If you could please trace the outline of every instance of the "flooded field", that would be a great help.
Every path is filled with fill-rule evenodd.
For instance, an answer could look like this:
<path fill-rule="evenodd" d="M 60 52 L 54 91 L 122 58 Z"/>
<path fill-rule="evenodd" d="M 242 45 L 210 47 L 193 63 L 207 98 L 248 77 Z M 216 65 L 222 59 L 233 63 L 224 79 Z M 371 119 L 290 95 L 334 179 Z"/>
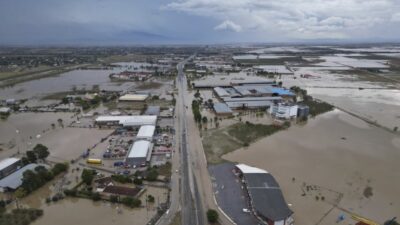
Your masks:
<path fill-rule="evenodd" d="M 107 225 L 111 224 L 134 225 L 142 225 L 147 223 L 157 212 L 157 205 L 166 201 L 168 190 L 163 188 L 153 187 L 145 187 L 148 189 L 141 195 L 142 207 L 133 209 L 124 206 L 120 204 L 112 204 L 109 202 L 104 201 L 94 202 L 91 200 L 76 198 L 66 198 L 57 202 L 47 203 L 44 200 L 53 192 L 55 181 L 51 181 L 49 184 L 36 191 L 31 195 L 21 200 L 20 203 L 23 207 L 29 207 L 40 208 L 44 210 L 44 215 L 32 224 L 35 225 L 51 225 L 55 224 L 64 225 L 76 224 L 95 225 Z M 155 203 L 148 203 L 147 206 L 145 201 L 146 195 L 151 195 L 155 197 Z M 67 221 L 65 215 L 69 215 Z"/>
<path fill-rule="evenodd" d="M 2 151 L 0 151 L 1 158 L 7 157 L 17 153 L 18 149 L 19 149 L 21 153 L 39 143 L 46 145 L 49 149 L 50 153 L 49 159 L 60 161 L 68 161 L 77 157 L 86 149 L 101 141 L 99 140 L 112 132 L 111 130 L 104 130 L 81 128 L 71 128 L 65 127 L 74 120 L 72 113 L 20 113 L 18 114 L 13 114 L 5 121 L 0 121 L 0 140 Z M 63 128 L 57 119 L 62 119 Z M 51 123 L 55 125 L 53 129 Z"/>
<path fill-rule="evenodd" d="M 0 89 L 0 95 L 2 99 L 13 98 L 17 99 L 30 98 L 33 96 L 43 97 L 44 95 L 57 92 L 70 91 L 74 86 L 78 89 L 84 88 L 88 90 L 92 89 L 92 85 L 99 85 L 100 89 L 115 90 L 124 90 L 129 87 L 133 84 L 133 82 L 119 83 L 113 83 L 110 81 L 109 74 L 113 72 L 117 72 L 121 70 L 116 69 L 114 70 L 76 70 L 61 74 L 57 76 L 43 78 L 22 83 L 13 86 Z"/>
<path fill-rule="evenodd" d="M 327 71 L 326 68 L 317 67 L 315 68 L 309 67 L 298 68 L 295 72 L 297 79 L 293 79 L 293 77 L 283 77 L 282 80 L 285 87 L 298 86 L 303 88 L 314 97 L 327 102 L 333 105 L 350 112 L 377 123 L 391 130 L 395 127 L 400 125 L 400 116 L 399 112 L 400 108 L 400 91 L 395 88 L 395 84 L 388 82 L 375 82 L 358 80 L 355 74 L 341 74 Z M 310 74 L 315 77 L 310 79 L 298 78 L 302 74 Z"/>
<path fill-rule="evenodd" d="M 360 120 L 338 110 L 336 110 L 309 120 L 306 124 L 293 126 L 287 130 L 265 138 L 251 145 L 247 148 L 238 150 L 223 157 L 228 160 L 239 162 L 262 168 L 272 173 L 280 184 L 286 199 L 293 209 L 296 223 L 300 225 L 317 224 L 333 224 L 341 211 L 333 208 L 333 204 L 379 222 L 381 223 L 395 216 L 400 216 L 400 197 L 397 192 L 400 188 L 400 180 L 394 178 L 400 174 L 398 163 L 400 159 L 400 138 L 379 128 L 374 127 Z M 353 224 L 350 218 L 346 218 L 345 224 Z"/>

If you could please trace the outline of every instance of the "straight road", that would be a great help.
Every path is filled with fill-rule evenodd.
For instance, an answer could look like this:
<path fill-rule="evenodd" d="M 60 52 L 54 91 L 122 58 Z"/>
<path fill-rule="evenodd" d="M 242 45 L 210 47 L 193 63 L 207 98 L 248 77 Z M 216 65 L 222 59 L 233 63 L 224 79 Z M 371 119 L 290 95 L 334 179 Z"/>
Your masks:
<path fill-rule="evenodd" d="M 181 212 L 182 225 L 204 225 L 208 224 L 206 216 L 205 210 L 210 208 L 218 210 L 220 217 L 219 221 L 221 225 L 234 225 L 219 209 L 215 202 L 211 179 L 207 167 L 207 163 L 199 132 L 192 115 L 191 109 L 191 98 L 187 89 L 187 80 L 183 71 L 185 63 L 195 56 L 191 56 L 177 65 L 178 75 L 176 79 L 176 85 L 178 89 L 178 93 L 175 111 L 176 119 L 175 118 L 176 136 L 176 154 L 173 155 L 173 174 L 171 178 L 171 205 L 169 209 L 159 221 L 157 225 L 169 225 L 176 213 L 180 210 Z M 179 145 L 179 151 L 177 148 Z"/>

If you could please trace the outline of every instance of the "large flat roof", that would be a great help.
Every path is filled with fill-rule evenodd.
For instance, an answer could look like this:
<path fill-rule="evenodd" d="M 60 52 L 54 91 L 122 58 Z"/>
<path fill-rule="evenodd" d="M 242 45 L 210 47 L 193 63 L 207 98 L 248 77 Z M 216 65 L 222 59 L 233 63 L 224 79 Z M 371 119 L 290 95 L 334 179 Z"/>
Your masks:
<path fill-rule="evenodd" d="M 227 104 L 223 103 L 214 103 L 213 107 L 216 113 L 232 113 L 232 111 L 228 106 Z"/>
<path fill-rule="evenodd" d="M 224 98 L 222 99 L 226 102 L 242 102 L 259 101 L 278 101 L 282 100 L 282 97 L 278 96 L 275 96 L 271 97 L 246 97 L 240 98 L 242 97 L 234 98 L 229 98 L 231 97 Z"/>
<path fill-rule="evenodd" d="M 153 115 L 141 115 L 139 116 L 100 116 L 95 119 L 96 122 L 117 122 L 120 124 L 124 126 L 131 126 L 150 125 L 155 125 L 157 120 L 157 116 Z"/>
<path fill-rule="evenodd" d="M 274 105 L 273 101 L 237 101 L 233 102 L 226 102 L 227 106 L 231 108 L 243 108 L 241 107 L 249 108 L 266 107 L 270 107 L 273 103 Z"/>
<path fill-rule="evenodd" d="M 274 221 L 278 221 L 286 219 L 292 215 L 293 213 L 289 208 L 284 198 L 281 190 L 278 184 L 273 176 L 266 171 L 258 168 L 242 164 L 238 164 L 236 167 L 243 173 L 243 177 L 246 182 L 247 189 L 251 199 L 252 205 L 257 214 Z"/>
<path fill-rule="evenodd" d="M 39 166 L 43 166 L 48 167 L 47 165 L 35 164 L 29 164 L 25 166 L 11 174 L 4 178 L 0 180 L 0 187 L 5 188 L 17 189 L 18 187 L 22 185 L 23 173 L 28 170 L 34 170 L 35 168 Z"/>
<path fill-rule="evenodd" d="M 0 162 L 0 171 L 17 162 L 21 159 L 18 158 L 8 158 L 4 159 L 1 161 Z"/>
<path fill-rule="evenodd" d="M 150 141 L 142 140 L 137 140 L 139 141 L 135 141 L 131 147 L 128 156 L 128 158 L 143 158 L 147 157 L 148 151 L 149 153 L 151 143 Z"/>
<path fill-rule="evenodd" d="M 118 99 L 121 101 L 143 101 L 147 99 L 148 97 L 148 95 L 146 94 L 126 94 L 122 96 Z"/>
<path fill-rule="evenodd" d="M 155 130 L 155 126 L 153 125 L 144 125 L 140 127 L 136 137 L 139 138 L 152 138 L 154 134 Z"/>
<path fill-rule="evenodd" d="M 293 74 L 293 72 L 289 70 L 286 66 L 282 65 L 261 65 L 259 66 L 255 66 L 254 68 L 258 69 L 271 73 L 291 74 Z"/>

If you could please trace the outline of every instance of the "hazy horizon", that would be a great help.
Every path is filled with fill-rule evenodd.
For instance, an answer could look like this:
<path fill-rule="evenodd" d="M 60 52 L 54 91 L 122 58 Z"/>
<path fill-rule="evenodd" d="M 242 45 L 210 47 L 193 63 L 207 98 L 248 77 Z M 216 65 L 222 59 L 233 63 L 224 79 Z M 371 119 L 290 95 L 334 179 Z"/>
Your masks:
<path fill-rule="evenodd" d="M 400 38 L 400 2 L 396 0 L 369 0 L 365 1 L 353 0 L 333 0 L 328 2 L 317 0 L 290 1 L 234 0 L 229 1 L 207 0 L 173 0 L 135 1 L 121 0 L 111 1 L 99 0 L 65 1 L 43 0 L 33 1 L 11 0 L 2 0 L 0 4 L 0 45 L 134 45 L 161 45 L 182 44 L 186 45 L 199 44 L 239 44 L 243 43 L 264 44 L 291 44 L 358 43 L 387 43 L 398 42 Z"/>

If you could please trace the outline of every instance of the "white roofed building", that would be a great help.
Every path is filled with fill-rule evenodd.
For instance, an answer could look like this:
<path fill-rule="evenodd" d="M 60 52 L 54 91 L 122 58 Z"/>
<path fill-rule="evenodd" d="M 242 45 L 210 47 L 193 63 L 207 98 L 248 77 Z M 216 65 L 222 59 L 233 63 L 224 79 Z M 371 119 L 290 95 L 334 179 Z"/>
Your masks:
<path fill-rule="evenodd" d="M 96 124 L 101 125 L 121 125 L 125 127 L 130 126 L 154 125 L 156 125 L 157 120 L 157 116 L 151 115 L 141 115 L 139 116 L 100 116 L 95 119 Z"/>
<path fill-rule="evenodd" d="M 151 141 L 153 138 L 155 131 L 155 126 L 153 125 L 145 125 L 140 127 L 136 137 L 138 139 L 143 139 Z"/>
<path fill-rule="evenodd" d="M 5 177 L 17 170 L 21 165 L 20 160 L 19 158 L 7 158 L 0 161 L 0 179 Z"/>
<path fill-rule="evenodd" d="M 139 141 L 135 141 L 131 147 L 127 157 L 125 161 L 126 164 L 133 166 L 141 166 L 146 164 L 146 162 L 150 160 L 152 147 L 152 143 L 150 141 L 144 140 L 137 140 Z"/>
<path fill-rule="evenodd" d="M 145 101 L 148 97 L 148 95 L 146 94 L 126 94 L 124 95 L 120 97 L 119 96 L 119 101 Z"/>

